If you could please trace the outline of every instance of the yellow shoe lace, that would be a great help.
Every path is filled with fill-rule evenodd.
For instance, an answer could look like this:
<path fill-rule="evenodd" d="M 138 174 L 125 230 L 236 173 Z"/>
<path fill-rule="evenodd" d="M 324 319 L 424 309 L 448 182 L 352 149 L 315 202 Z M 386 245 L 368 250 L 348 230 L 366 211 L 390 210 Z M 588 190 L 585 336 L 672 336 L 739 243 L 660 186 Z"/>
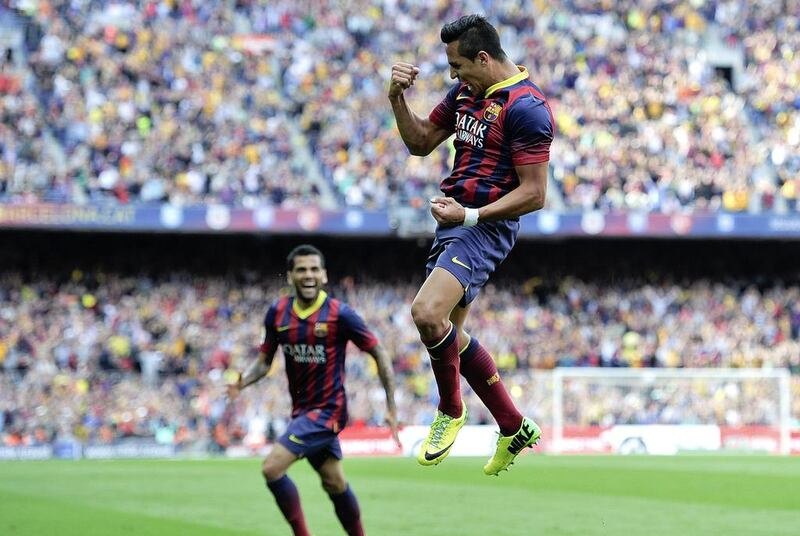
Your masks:
<path fill-rule="evenodd" d="M 454 418 L 438 411 L 437 416 L 431 426 L 429 444 L 438 448 L 443 435 L 447 427 Z"/>

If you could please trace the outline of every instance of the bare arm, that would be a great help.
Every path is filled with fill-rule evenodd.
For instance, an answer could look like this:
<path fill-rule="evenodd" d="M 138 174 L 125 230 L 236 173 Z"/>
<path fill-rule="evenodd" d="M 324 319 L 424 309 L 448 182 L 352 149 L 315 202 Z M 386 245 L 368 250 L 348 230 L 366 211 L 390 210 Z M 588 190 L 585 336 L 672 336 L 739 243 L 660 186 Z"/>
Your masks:
<path fill-rule="evenodd" d="M 431 153 L 439 144 L 450 136 L 451 132 L 443 129 L 426 118 L 420 117 L 410 109 L 404 95 L 404 91 L 413 85 L 415 80 L 419 73 L 419 68 L 407 63 L 397 63 L 392 68 L 392 76 L 388 95 L 401 137 L 413 156 L 425 156 Z"/>
<path fill-rule="evenodd" d="M 380 380 L 386 393 L 387 413 L 387 423 L 391 429 L 394 440 L 399 444 L 397 412 L 394 395 L 394 375 L 390 357 L 380 343 L 367 352 L 375 359 Z"/>
<path fill-rule="evenodd" d="M 544 205 L 546 194 L 548 162 L 544 162 L 536 164 L 524 165 L 515 167 L 520 182 L 519 186 L 498 200 L 483 207 L 479 208 L 479 221 L 491 221 L 517 218 L 525 214 L 541 209 Z M 437 222 L 443 225 L 459 225 L 464 222 L 465 210 L 458 202 L 451 198 L 438 197 L 431 200 L 432 206 L 431 211 Z"/>
<path fill-rule="evenodd" d="M 271 352 L 259 352 L 258 358 L 240 375 L 237 383 L 228 385 L 228 397 L 232 400 L 236 398 L 242 389 L 257 382 L 268 373 L 275 354 L 276 348 L 272 348 Z"/>
<path fill-rule="evenodd" d="M 515 167 L 520 183 L 518 187 L 506 195 L 494 202 L 479 209 L 479 221 L 490 221 L 517 218 L 523 215 L 543 208 L 545 202 L 547 181 L 548 162 L 526 165 Z"/>

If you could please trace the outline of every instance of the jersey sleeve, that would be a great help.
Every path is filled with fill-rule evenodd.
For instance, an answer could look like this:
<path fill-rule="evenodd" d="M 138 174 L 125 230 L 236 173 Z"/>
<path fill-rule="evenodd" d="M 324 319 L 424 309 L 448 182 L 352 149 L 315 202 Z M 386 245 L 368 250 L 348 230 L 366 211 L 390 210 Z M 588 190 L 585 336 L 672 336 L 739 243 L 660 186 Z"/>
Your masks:
<path fill-rule="evenodd" d="M 277 308 L 277 304 L 272 304 L 267 312 L 264 320 L 262 342 L 259 347 L 259 351 L 271 356 L 275 352 L 278 346 L 278 342 L 277 331 L 275 325 L 275 321 Z"/>
<path fill-rule="evenodd" d="M 507 134 L 511 150 L 513 164 L 517 166 L 541 163 L 549 161 L 550 146 L 553 139 L 554 129 L 552 115 L 546 102 L 531 95 L 526 95 L 516 100 L 509 109 L 505 120 L 507 128 Z"/>
<path fill-rule="evenodd" d="M 456 99 L 462 85 L 460 83 L 454 85 L 448 92 L 442 101 L 433 109 L 429 115 L 429 120 L 441 128 L 451 132 L 455 132 L 456 116 Z"/>
<path fill-rule="evenodd" d="M 340 318 L 343 334 L 347 340 L 351 340 L 357 347 L 363 351 L 368 351 L 374 348 L 378 344 L 378 340 L 374 334 L 369 330 L 363 320 L 352 308 L 343 303 L 340 313 Z"/>

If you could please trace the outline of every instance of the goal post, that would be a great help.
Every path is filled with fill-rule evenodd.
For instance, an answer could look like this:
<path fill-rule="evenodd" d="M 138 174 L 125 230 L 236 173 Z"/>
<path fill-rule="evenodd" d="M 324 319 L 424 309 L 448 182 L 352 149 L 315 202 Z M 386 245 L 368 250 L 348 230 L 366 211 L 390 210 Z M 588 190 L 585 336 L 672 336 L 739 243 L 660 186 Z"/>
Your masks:
<path fill-rule="evenodd" d="M 607 444 L 613 445 L 613 452 L 673 453 L 684 450 L 705 450 L 726 449 L 765 450 L 786 455 L 790 453 L 791 435 L 791 409 L 790 372 L 785 369 L 717 369 L 607 368 L 588 367 L 584 368 L 557 368 L 552 371 L 552 435 L 551 452 L 565 452 L 570 439 L 567 431 L 578 429 L 601 430 Z"/>

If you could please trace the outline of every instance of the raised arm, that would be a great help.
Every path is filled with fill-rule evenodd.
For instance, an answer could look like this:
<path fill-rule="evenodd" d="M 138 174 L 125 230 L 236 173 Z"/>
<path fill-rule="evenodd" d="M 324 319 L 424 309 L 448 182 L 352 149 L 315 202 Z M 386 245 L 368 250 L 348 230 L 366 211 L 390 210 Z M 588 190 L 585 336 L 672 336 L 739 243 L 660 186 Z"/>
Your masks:
<path fill-rule="evenodd" d="M 384 389 L 386 395 L 387 411 L 386 421 L 390 428 L 394 439 L 398 445 L 400 444 L 398 432 L 397 412 L 394 395 L 394 375 L 391 360 L 387 353 L 381 344 L 379 344 L 367 351 L 376 361 L 379 377 Z"/>
<path fill-rule="evenodd" d="M 404 91 L 413 85 L 419 73 L 419 68 L 407 63 L 398 63 L 392 66 L 392 75 L 388 95 L 401 137 L 412 155 L 419 156 L 425 156 L 429 154 L 440 144 L 450 136 L 451 132 L 438 126 L 427 118 L 420 117 L 410 109 L 404 95 Z"/>

